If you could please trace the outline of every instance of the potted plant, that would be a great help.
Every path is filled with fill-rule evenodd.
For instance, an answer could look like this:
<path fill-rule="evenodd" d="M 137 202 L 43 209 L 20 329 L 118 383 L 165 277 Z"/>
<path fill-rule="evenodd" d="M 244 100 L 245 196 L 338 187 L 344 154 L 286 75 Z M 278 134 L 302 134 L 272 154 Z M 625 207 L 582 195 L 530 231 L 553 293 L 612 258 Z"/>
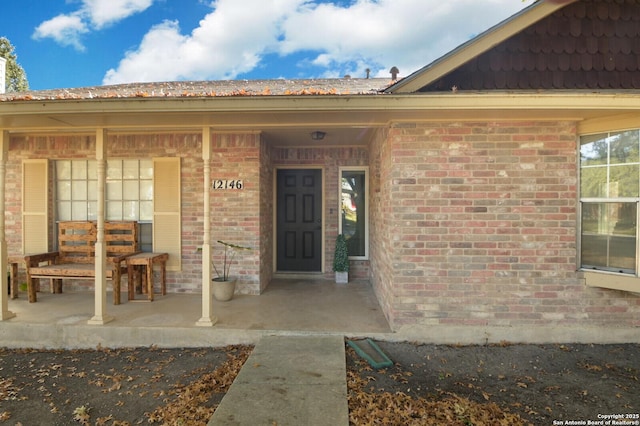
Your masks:
<path fill-rule="evenodd" d="M 217 242 L 225 247 L 221 269 L 218 269 L 214 263 L 212 263 L 214 269 L 217 275 L 218 276 L 211 281 L 214 281 L 213 290 L 213 296 L 220 301 L 230 301 L 234 295 L 237 277 L 230 277 L 230 270 L 234 259 L 238 251 L 250 250 L 250 248 L 218 240 Z"/>
<path fill-rule="evenodd" d="M 333 269 L 335 273 L 335 282 L 339 284 L 344 284 L 348 283 L 349 260 L 347 242 L 343 234 L 338 234 L 336 241 L 333 265 Z"/>

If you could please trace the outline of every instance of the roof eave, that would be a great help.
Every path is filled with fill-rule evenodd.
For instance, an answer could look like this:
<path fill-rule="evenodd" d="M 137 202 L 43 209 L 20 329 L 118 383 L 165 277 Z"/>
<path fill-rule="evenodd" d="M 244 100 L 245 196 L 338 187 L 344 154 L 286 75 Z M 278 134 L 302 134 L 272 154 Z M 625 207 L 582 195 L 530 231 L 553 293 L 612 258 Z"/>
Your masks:
<path fill-rule="evenodd" d="M 486 119 L 495 120 L 525 119 L 578 121 L 622 114 L 633 114 L 637 120 L 640 113 L 640 92 L 560 92 L 476 92 L 401 94 L 380 96 L 328 97 L 297 97 L 246 99 L 248 98 L 159 100 L 145 99 L 73 101 L 38 103 L 11 104 L 11 109 L 0 104 L 0 129 L 12 132 L 67 131 L 84 131 L 88 129 L 105 128 L 120 130 L 202 128 L 257 130 L 279 127 L 320 126 L 383 126 L 391 122 L 436 120 L 440 121 Z"/>

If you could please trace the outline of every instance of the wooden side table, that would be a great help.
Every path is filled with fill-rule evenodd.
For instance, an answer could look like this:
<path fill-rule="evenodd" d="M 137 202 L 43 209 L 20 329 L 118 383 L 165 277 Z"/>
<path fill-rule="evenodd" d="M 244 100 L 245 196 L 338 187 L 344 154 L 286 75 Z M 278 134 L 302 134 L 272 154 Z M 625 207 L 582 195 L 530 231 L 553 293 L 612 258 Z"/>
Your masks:
<path fill-rule="evenodd" d="M 12 255 L 8 257 L 8 263 L 10 267 L 10 298 L 13 299 L 18 298 L 19 287 L 17 280 L 18 272 L 18 266 L 20 263 L 24 263 L 24 256 L 20 255 Z"/>
<path fill-rule="evenodd" d="M 153 291 L 154 287 L 153 272 L 153 268 L 154 264 L 159 264 L 161 269 L 161 294 L 166 296 L 166 263 L 169 257 L 168 253 L 150 253 L 142 252 L 127 257 L 126 260 L 128 276 L 128 300 L 135 300 L 135 292 L 137 287 L 142 287 L 141 279 L 144 281 L 144 288 L 147 291 L 148 301 L 154 301 L 154 296 Z"/>

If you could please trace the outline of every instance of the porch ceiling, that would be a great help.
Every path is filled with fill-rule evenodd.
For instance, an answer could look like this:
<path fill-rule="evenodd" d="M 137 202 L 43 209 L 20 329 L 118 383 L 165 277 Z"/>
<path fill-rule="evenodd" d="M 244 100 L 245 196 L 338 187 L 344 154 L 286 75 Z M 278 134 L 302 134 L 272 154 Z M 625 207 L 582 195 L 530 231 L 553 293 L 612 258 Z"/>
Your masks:
<path fill-rule="evenodd" d="M 375 127 L 337 127 L 331 126 L 319 125 L 315 127 L 301 128 L 272 128 L 263 132 L 264 139 L 273 146 L 278 147 L 296 146 L 301 147 L 324 146 L 366 146 L 373 136 Z M 326 133 L 324 139 L 315 141 L 311 137 L 311 132 L 318 130 Z"/>

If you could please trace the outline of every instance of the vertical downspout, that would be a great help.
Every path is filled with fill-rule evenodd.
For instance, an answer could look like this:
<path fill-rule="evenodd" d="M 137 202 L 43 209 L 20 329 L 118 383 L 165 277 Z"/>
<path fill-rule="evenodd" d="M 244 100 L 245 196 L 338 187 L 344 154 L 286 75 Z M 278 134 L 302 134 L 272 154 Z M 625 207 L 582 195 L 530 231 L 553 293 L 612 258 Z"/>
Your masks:
<path fill-rule="evenodd" d="M 104 240 L 105 201 L 106 163 L 106 149 L 107 133 L 105 129 L 96 129 L 96 136 L 97 183 L 97 237 L 95 247 L 95 289 L 94 298 L 95 312 L 94 317 L 87 322 L 92 325 L 103 325 L 115 319 L 106 315 L 106 248 Z"/>
<path fill-rule="evenodd" d="M 1 131 L 0 134 L 0 278 L 1 282 L 0 289 L 0 321 L 6 320 L 15 317 L 15 313 L 8 310 L 8 284 L 6 278 L 8 274 L 8 264 L 7 266 L 8 254 L 5 227 L 5 198 L 6 190 L 5 186 L 6 170 L 6 164 L 8 152 L 9 140 L 9 131 Z"/>
<path fill-rule="evenodd" d="M 212 310 L 212 279 L 211 246 L 211 216 L 210 209 L 211 177 L 211 130 L 208 126 L 202 129 L 202 150 L 204 181 L 203 212 L 204 215 L 203 219 L 204 225 L 202 251 L 202 316 L 196 323 L 197 326 L 213 326 L 217 321 L 217 317 L 214 316 Z"/>

